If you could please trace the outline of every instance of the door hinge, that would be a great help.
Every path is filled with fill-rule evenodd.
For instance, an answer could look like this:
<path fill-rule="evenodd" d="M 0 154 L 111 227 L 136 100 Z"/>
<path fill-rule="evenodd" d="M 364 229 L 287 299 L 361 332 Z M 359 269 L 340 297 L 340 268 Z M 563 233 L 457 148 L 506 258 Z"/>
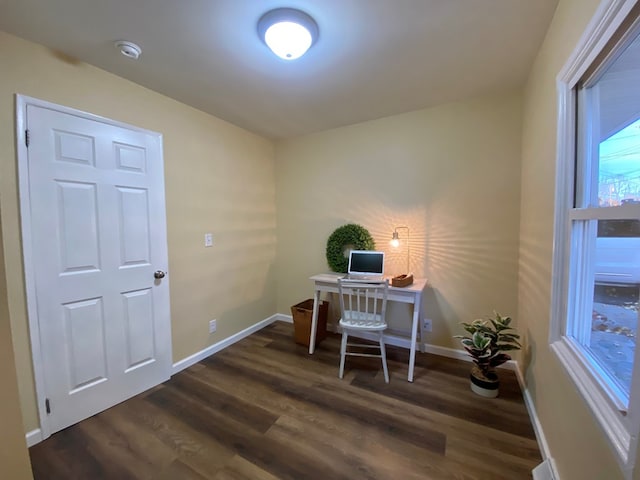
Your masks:
<path fill-rule="evenodd" d="M 30 141 L 30 133 L 28 129 L 26 129 L 25 132 L 25 143 L 27 147 L 29 147 Z"/>
<path fill-rule="evenodd" d="M 46 400 L 45 398 L 45 403 L 46 413 L 49 414 L 51 413 L 50 402 L 48 398 Z"/>

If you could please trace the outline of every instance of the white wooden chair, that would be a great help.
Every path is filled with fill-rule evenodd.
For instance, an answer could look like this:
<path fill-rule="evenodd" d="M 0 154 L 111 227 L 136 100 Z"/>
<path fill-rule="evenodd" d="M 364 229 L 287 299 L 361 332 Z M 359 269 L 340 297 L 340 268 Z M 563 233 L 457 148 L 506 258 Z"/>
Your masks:
<path fill-rule="evenodd" d="M 385 382 L 389 384 L 389 377 L 387 365 L 385 345 L 383 336 L 387 326 L 385 318 L 389 281 L 372 281 L 345 279 L 339 279 L 338 283 L 341 313 L 339 324 L 343 332 L 342 336 L 339 378 L 343 378 L 346 356 L 376 357 L 381 358 L 384 372 Z M 355 343 L 348 343 L 348 336 L 362 337 L 362 332 L 370 332 L 378 335 L 378 345 Z M 348 347 L 357 347 L 361 349 L 379 349 L 379 353 L 365 353 L 348 351 Z"/>

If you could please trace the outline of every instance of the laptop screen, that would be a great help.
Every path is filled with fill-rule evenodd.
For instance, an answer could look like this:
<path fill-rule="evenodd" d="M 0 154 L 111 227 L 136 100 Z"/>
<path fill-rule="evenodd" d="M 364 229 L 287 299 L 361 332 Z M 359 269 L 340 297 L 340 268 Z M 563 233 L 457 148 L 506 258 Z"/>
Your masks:
<path fill-rule="evenodd" d="M 384 252 L 378 251 L 374 251 L 350 250 L 348 274 L 353 275 L 378 275 L 382 276 L 384 272 Z"/>

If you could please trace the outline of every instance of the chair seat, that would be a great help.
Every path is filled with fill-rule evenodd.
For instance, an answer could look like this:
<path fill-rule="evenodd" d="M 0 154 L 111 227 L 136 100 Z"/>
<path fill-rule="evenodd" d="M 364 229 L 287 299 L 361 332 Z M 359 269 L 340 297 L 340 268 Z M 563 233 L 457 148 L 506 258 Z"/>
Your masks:
<path fill-rule="evenodd" d="M 346 311 L 344 317 L 340 319 L 339 324 L 341 327 L 353 330 L 367 330 L 371 331 L 386 330 L 387 325 L 381 315 L 377 314 L 363 314 L 360 312 L 352 312 Z"/>

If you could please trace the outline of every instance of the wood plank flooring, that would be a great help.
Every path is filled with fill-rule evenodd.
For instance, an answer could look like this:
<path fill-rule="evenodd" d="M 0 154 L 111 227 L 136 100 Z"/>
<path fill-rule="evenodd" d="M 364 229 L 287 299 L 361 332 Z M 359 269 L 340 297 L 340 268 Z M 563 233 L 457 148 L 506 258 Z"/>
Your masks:
<path fill-rule="evenodd" d="M 29 449 L 35 480 L 106 479 L 216 480 L 441 479 L 531 479 L 531 470 L 542 460 L 514 372 L 501 370 L 501 393 L 498 399 L 484 399 L 472 393 L 468 385 L 469 363 L 426 354 L 417 354 L 415 382 L 406 382 L 408 353 L 405 349 L 387 347 L 391 382 L 385 385 L 378 359 L 348 357 L 343 381 L 338 378 L 339 337 L 330 334 L 310 357 L 305 346 L 294 344 L 292 324 L 277 322 L 172 377 L 170 381 L 58 433 Z"/>

